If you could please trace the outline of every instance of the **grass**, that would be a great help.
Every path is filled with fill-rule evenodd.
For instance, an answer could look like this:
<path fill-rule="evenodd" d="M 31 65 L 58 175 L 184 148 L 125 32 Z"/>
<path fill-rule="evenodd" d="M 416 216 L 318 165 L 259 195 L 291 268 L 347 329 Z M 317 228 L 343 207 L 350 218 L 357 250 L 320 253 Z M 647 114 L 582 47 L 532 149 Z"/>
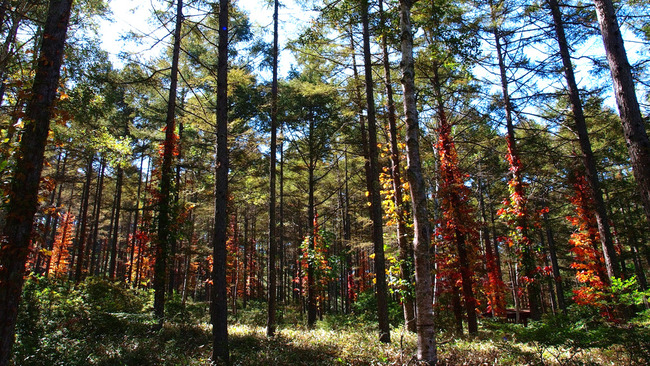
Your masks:
<path fill-rule="evenodd" d="M 169 319 L 161 329 L 157 329 L 148 304 L 150 293 L 128 293 L 125 299 L 130 305 L 126 307 L 87 295 L 96 292 L 63 287 L 46 286 L 31 288 L 32 294 L 25 297 L 19 320 L 14 362 L 20 366 L 43 365 L 209 365 L 212 346 L 207 303 L 189 303 L 184 309 L 176 299 L 170 299 L 168 309 Z M 650 354 L 650 313 L 646 312 L 624 325 L 610 325 L 584 316 L 550 317 L 526 327 L 484 319 L 478 337 L 456 336 L 441 330 L 437 337 L 440 365 L 645 365 Z M 229 334 L 232 365 L 416 365 L 416 336 L 397 326 L 392 329 L 392 344 L 379 343 L 375 323 L 368 320 L 368 314 L 348 315 L 327 315 L 312 329 L 306 328 L 304 316 L 296 308 L 286 307 L 279 312 L 281 321 L 275 338 L 267 338 L 264 324 L 265 304 L 251 302 L 249 306 L 230 319 Z"/>

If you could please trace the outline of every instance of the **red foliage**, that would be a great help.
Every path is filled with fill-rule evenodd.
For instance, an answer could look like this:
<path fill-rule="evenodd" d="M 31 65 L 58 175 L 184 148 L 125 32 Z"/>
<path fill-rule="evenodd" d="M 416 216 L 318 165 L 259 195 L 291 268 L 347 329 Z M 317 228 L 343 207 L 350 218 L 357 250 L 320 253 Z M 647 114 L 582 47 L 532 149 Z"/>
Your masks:
<path fill-rule="evenodd" d="M 320 309 L 322 303 L 326 300 L 327 294 L 327 287 L 331 279 L 330 274 L 332 269 L 329 262 L 328 243 L 324 239 L 320 233 L 320 228 L 318 222 L 318 214 L 314 219 L 314 227 L 312 235 L 305 237 L 301 246 L 302 254 L 296 275 L 294 282 L 298 286 L 297 288 L 302 290 L 301 294 L 306 295 L 308 292 L 307 270 L 311 264 L 314 271 L 314 292 L 317 303 Z M 313 239 L 314 250 L 310 249 L 310 243 Z"/>
<path fill-rule="evenodd" d="M 244 279 L 244 261 L 242 248 L 240 246 L 238 234 L 238 225 L 236 216 L 233 216 L 231 220 L 229 234 L 226 245 L 227 249 L 226 270 L 226 282 L 230 285 L 227 290 L 229 297 L 243 298 L 245 294 L 251 293 L 251 289 L 246 287 L 246 283 Z"/>
<path fill-rule="evenodd" d="M 55 277 L 65 276 L 68 272 L 69 268 L 70 256 L 69 250 L 72 245 L 74 233 L 74 222 L 75 218 L 73 214 L 66 212 L 61 217 L 61 224 L 57 230 L 57 233 L 54 241 L 49 272 L 48 274 Z"/>
<path fill-rule="evenodd" d="M 135 234 L 129 234 L 128 244 L 129 243 L 134 246 L 133 251 L 133 258 L 126 263 L 127 269 L 132 267 L 131 271 L 126 270 L 126 275 L 131 274 L 131 278 L 126 279 L 138 286 L 144 283 L 145 285 L 149 283 L 153 280 L 153 265 L 155 261 L 155 256 L 151 246 L 151 236 L 148 230 L 136 230 Z"/>
<path fill-rule="evenodd" d="M 538 275 L 532 240 L 528 237 L 530 217 L 527 206 L 527 199 L 525 191 L 527 184 L 523 182 L 522 173 L 522 164 L 515 150 L 515 142 L 513 136 L 507 135 L 507 142 L 508 151 L 506 156 L 512 176 L 508 184 L 509 196 L 503 200 L 503 206 L 497 213 L 508 225 L 511 228 L 509 234 L 505 239 L 505 243 L 514 250 L 514 254 L 517 260 L 522 264 L 523 272 L 523 276 L 519 278 L 517 282 L 525 287 L 533 282 Z M 518 288 L 517 293 L 522 295 L 524 288 Z"/>
<path fill-rule="evenodd" d="M 574 255 L 574 261 L 570 267 L 576 270 L 576 280 L 583 285 L 574 292 L 574 300 L 577 304 L 603 307 L 604 312 L 609 313 L 604 305 L 607 295 L 608 286 L 604 280 L 607 278 L 603 255 L 599 248 L 600 237 L 594 212 L 594 203 L 592 198 L 589 194 L 588 184 L 584 176 L 576 174 L 573 184 L 574 190 L 574 196 L 569 198 L 570 202 L 575 206 L 575 215 L 566 217 L 576 229 L 568 243 L 572 246 L 571 251 Z"/>
<path fill-rule="evenodd" d="M 440 160 L 440 184 L 438 196 L 441 202 L 442 215 L 438 221 L 436 226 L 434 242 L 437 247 L 436 260 L 438 264 L 437 276 L 441 281 L 445 291 L 452 291 L 454 287 L 458 289 L 462 287 L 463 277 L 470 280 L 472 289 L 478 281 L 473 278 L 478 269 L 478 255 L 480 255 L 479 239 L 477 225 L 474 219 L 474 211 L 469 202 L 471 194 L 469 189 L 465 184 L 466 175 L 460 173 L 455 145 L 451 136 L 451 127 L 445 120 L 441 118 L 439 129 L 439 138 L 436 146 Z M 465 299 L 473 308 L 477 307 L 476 290 L 475 288 L 473 298 Z M 496 290 L 489 295 L 496 296 Z"/>

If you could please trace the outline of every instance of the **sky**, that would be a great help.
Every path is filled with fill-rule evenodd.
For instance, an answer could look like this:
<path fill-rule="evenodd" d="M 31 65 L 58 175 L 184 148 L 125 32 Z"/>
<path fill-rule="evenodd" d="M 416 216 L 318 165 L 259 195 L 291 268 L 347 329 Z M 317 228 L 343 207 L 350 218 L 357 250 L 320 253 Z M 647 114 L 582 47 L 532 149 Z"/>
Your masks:
<path fill-rule="evenodd" d="M 119 38 L 131 30 L 140 33 L 149 33 L 153 26 L 148 23 L 149 15 L 152 7 L 151 3 L 157 1 L 108 0 L 113 13 L 113 22 L 101 21 L 101 36 L 103 48 L 110 53 L 112 61 L 117 65 L 121 64 L 117 56 L 121 51 L 136 51 L 147 52 L 150 46 L 136 46 Z M 295 0 L 282 0 L 279 15 L 280 49 L 286 44 L 288 38 L 298 33 L 301 27 L 308 23 L 317 13 L 306 11 L 299 6 Z M 240 0 L 236 2 L 242 10 L 248 13 L 252 24 L 267 29 L 265 39 L 268 43 L 272 41 L 272 21 L 273 11 L 272 7 L 266 4 L 269 0 Z M 294 60 L 289 51 L 280 53 L 280 75 L 286 75 Z"/>
<path fill-rule="evenodd" d="M 117 55 L 122 51 L 135 51 L 148 52 L 149 46 L 136 46 L 119 38 L 129 31 L 146 34 L 150 32 L 152 26 L 148 21 L 151 13 L 152 3 L 158 3 L 159 0 L 138 1 L 126 0 L 109 0 L 113 15 L 113 22 L 103 21 L 101 25 L 102 38 L 104 49 L 110 53 L 112 60 L 118 68 L 122 64 Z M 288 39 L 294 36 L 318 14 L 305 10 L 294 0 L 281 0 L 280 17 L 280 45 L 281 51 Z M 273 10 L 268 0 L 240 0 L 236 2 L 241 9 L 248 13 L 252 24 L 266 30 L 264 37 L 267 42 L 272 42 L 272 16 Z M 594 77 L 590 74 L 591 64 L 587 57 L 580 56 L 599 55 L 604 54 L 602 42 L 598 37 L 594 37 L 574 51 L 578 79 L 580 85 L 589 85 Z M 648 51 L 638 43 L 629 41 L 634 39 L 634 35 L 626 34 L 626 48 L 631 61 L 637 60 L 640 55 Z M 280 53 L 279 64 L 279 77 L 286 76 L 295 60 L 289 51 L 285 51 Z M 610 95 L 607 99 L 607 104 L 614 106 L 614 98 Z M 266 79 L 270 78 L 269 72 L 263 72 L 260 76 Z M 257 35 L 262 34 L 259 28 L 253 30 Z M 640 100 L 644 100 L 640 89 L 639 91 Z"/>

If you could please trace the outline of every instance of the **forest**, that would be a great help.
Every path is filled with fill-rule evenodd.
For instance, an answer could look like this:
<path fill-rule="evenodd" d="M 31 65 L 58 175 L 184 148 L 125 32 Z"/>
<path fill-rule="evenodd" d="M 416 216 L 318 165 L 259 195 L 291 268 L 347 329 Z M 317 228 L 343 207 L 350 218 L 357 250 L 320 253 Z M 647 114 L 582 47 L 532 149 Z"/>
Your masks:
<path fill-rule="evenodd" d="M 647 274 L 650 269 L 650 68 L 650 0 L 230 0 L 153 0 L 131 4 L 146 10 L 146 19 L 121 36 L 119 49 L 106 49 L 101 37 L 120 16 L 109 0 L 0 0 L 0 365 L 646 365 L 650 356 L 650 306 Z"/>

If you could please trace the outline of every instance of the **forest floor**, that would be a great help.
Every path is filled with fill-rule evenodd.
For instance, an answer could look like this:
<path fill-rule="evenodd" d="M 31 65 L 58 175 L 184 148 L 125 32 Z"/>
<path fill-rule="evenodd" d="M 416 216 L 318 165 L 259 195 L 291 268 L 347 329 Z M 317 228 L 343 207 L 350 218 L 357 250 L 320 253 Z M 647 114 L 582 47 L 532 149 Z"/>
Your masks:
<path fill-rule="evenodd" d="M 148 307 L 152 293 L 121 289 L 102 280 L 80 286 L 28 282 L 19 320 L 14 362 L 21 365 L 208 365 L 212 346 L 207 303 L 189 303 L 183 306 L 178 296 L 168 301 L 168 320 L 162 329 L 158 329 Z M 623 325 L 607 324 L 582 311 L 579 315 L 551 316 L 527 326 L 501 323 L 493 320 L 482 319 L 479 336 L 457 336 L 442 330 L 437 337 L 440 365 L 646 365 L 650 356 L 650 313 L 646 311 Z M 276 336 L 268 339 L 265 330 L 265 308 L 263 303 L 250 302 L 245 310 L 241 308 L 235 316 L 230 316 L 229 342 L 232 365 L 415 365 L 416 336 L 396 324 L 392 331 L 392 344 L 379 343 L 373 314 L 327 315 L 312 329 L 305 327 L 304 316 L 294 307 L 284 307 L 280 312 L 280 325 Z"/>

